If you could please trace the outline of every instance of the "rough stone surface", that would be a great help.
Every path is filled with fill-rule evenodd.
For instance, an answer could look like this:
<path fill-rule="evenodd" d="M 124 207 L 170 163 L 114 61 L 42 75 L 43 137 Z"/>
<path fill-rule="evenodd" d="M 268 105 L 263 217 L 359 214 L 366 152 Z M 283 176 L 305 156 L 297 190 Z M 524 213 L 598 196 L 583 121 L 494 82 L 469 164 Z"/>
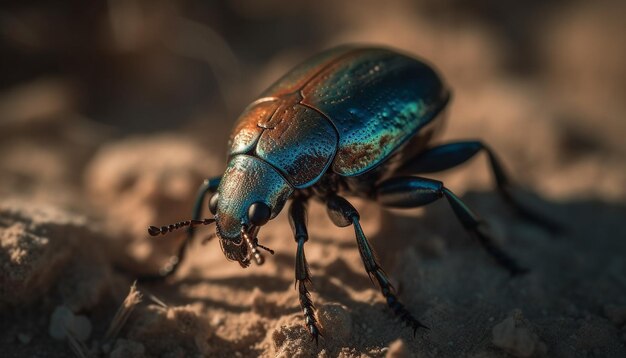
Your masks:
<path fill-rule="evenodd" d="M 279 325 L 271 334 L 271 338 L 273 345 L 273 353 L 275 357 L 285 358 L 290 357 L 301 357 L 314 355 L 317 350 L 316 343 L 310 337 L 305 327 L 300 323 L 286 323 L 286 322 Z"/>
<path fill-rule="evenodd" d="M 170 307 L 166 308 L 154 305 L 150 305 L 142 310 L 136 310 L 136 318 L 128 323 L 128 338 L 137 342 L 142 342 L 149 354 L 155 354 L 159 353 L 191 355 L 195 352 L 209 354 L 211 348 L 206 342 L 210 337 L 209 325 L 205 317 L 199 317 L 197 312 L 192 307 Z"/>
<path fill-rule="evenodd" d="M 338 303 L 328 303 L 321 306 L 320 307 L 317 314 L 321 326 L 328 334 L 328 339 L 335 341 L 340 345 L 348 342 L 352 334 L 352 324 L 353 324 L 351 315 L 347 307 Z"/>
<path fill-rule="evenodd" d="M 0 307 L 7 305 L 23 304 L 32 302 L 49 290 L 70 260 L 76 251 L 76 245 L 79 240 L 87 240 L 95 236 L 85 228 L 85 219 L 52 206 L 41 205 L 34 207 L 23 201 L 7 201 L 0 203 L 0 269 Z"/>
<path fill-rule="evenodd" d="M 118 339 L 115 344 L 114 348 L 111 352 L 109 356 L 111 358 L 141 358 L 145 357 L 145 349 L 144 345 L 138 342 L 133 341 L 124 339 Z"/>

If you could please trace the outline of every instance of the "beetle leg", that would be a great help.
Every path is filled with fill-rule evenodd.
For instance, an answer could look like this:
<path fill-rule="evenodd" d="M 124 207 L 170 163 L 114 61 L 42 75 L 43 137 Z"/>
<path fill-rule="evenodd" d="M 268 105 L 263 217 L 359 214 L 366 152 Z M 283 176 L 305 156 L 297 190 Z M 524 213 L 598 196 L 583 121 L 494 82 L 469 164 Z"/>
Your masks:
<path fill-rule="evenodd" d="M 194 235 L 194 225 L 188 225 L 186 238 L 179 248 L 176 255 L 170 257 L 167 264 L 160 269 L 158 275 L 149 275 L 138 278 L 141 281 L 157 281 L 162 280 L 174 274 L 180 266 L 181 262 L 184 260 L 187 248 Z M 199 221 L 201 216 L 204 201 L 208 194 L 216 190 L 222 177 L 216 177 L 209 179 L 205 179 L 198 190 L 193 210 L 193 221 Z M 215 237 L 212 234 L 209 238 Z"/>
<path fill-rule="evenodd" d="M 397 173 L 410 174 L 418 174 L 431 173 L 445 170 L 460 165 L 474 156 L 482 150 L 487 153 L 489 161 L 496 183 L 498 191 L 502 198 L 520 215 L 526 219 L 535 223 L 543 227 L 551 233 L 558 233 L 561 229 L 560 225 L 536 213 L 532 210 L 523 205 L 515 199 L 511 192 L 512 185 L 504 168 L 493 151 L 485 144 L 480 141 L 463 141 L 449 143 L 433 147 L 421 153 L 401 167 Z"/>
<path fill-rule="evenodd" d="M 215 178 L 205 179 L 199 188 L 196 197 L 196 199 L 193 210 L 193 219 L 198 220 L 201 216 L 204 201 L 208 194 L 216 191 L 222 177 L 213 177 Z M 184 242 L 179 248 L 176 256 L 170 258 L 171 266 L 169 265 L 161 270 L 161 275 L 165 277 L 173 275 L 177 270 L 184 259 L 188 247 L 193 238 L 194 231 L 194 227 L 190 226 L 187 230 L 187 236 Z"/>
<path fill-rule="evenodd" d="M 318 338 L 321 334 L 317 325 L 317 320 L 315 314 L 315 309 L 310 297 L 307 284 L 311 284 L 310 274 L 306 260 L 304 249 L 304 244 L 308 239 L 308 234 L 306 226 L 306 205 L 303 199 L 297 198 L 292 201 L 289 212 L 289 219 L 297 245 L 295 268 L 295 272 L 296 284 L 298 288 L 300 304 L 304 315 L 307 328 L 311 336 L 318 343 Z"/>
<path fill-rule="evenodd" d="M 204 201 L 208 194 L 216 191 L 218 187 L 221 180 L 221 176 L 208 179 L 205 179 L 199 188 L 196 196 L 196 200 L 193 209 L 193 219 L 198 220 L 201 216 Z M 194 227 L 189 227 L 187 231 L 188 233 L 188 240 L 190 240 L 193 235 L 194 231 Z"/>
<path fill-rule="evenodd" d="M 408 208 L 422 206 L 444 197 L 446 198 L 460 222 L 469 233 L 476 238 L 483 247 L 496 261 L 500 265 L 505 268 L 513 275 L 522 274 L 528 271 L 519 266 L 515 260 L 498 247 L 491 237 L 486 234 L 481 228 L 483 224 L 476 214 L 472 212 L 465 203 L 443 185 L 443 183 L 438 181 L 419 177 L 397 177 L 386 180 L 377 186 L 376 191 L 376 199 L 382 204 L 389 207 Z"/>
<path fill-rule="evenodd" d="M 364 234 L 359 221 L 360 217 L 356 209 L 345 199 L 336 195 L 331 195 L 327 200 L 327 209 L 328 213 L 335 225 L 342 227 L 353 225 L 355 232 L 357 244 L 362 261 L 370 279 L 375 278 L 388 305 L 392 310 L 402 321 L 413 329 L 414 336 L 418 328 L 428 328 L 416 319 L 404 306 L 398 299 L 395 294 L 395 290 L 389 281 L 388 277 L 378 263 L 372 248 Z"/>

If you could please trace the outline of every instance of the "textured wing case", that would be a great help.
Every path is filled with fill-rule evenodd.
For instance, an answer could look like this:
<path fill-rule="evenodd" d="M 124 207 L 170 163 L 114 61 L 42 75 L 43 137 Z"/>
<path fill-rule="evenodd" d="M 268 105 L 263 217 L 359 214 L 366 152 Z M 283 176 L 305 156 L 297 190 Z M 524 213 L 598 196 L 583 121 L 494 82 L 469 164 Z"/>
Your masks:
<path fill-rule="evenodd" d="M 255 155 L 278 169 L 295 188 L 303 188 L 312 185 L 331 165 L 334 172 L 346 176 L 356 176 L 376 166 L 436 116 L 447 100 L 448 94 L 436 73 L 421 61 L 384 49 L 363 49 L 347 47 L 340 47 L 321 54 L 295 68 L 267 90 L 260 99 L 251 104 L 240 117 L 230 141 L 230 156 L 245 153 Z"/>
<path fill-rule="evenodd" d="M 337 133 L 329 121 L 317 112 L 302 105 L 297 104 L 291 106 L 286 110 L 279 110 L 274 117 L 282 117 L 273 129 L 264 131 L 256 148 L 256 152 L 259 157 L 283 171 L 294 187 L 299 188 L 307 187 L 314 183 L 325 173 L 331 162 L 337 149 Z"/>
<path fill-rule="evenodd" d="M 259 102 L 245 111 L 238 123 L 231 139 L 231 155 L 246 153 L 251 153 L 277 168 L 286 178 L 293 187 L 302 188 L 312 185 L 324 174 L 330 165 L 337 150 L 338 135 L 336 131 L 330 122 L 322 115 L 316 111 L 300 104 L 292 97 L 275 100 Z"/>
<path fill-rule="evenodd" d="M 341 46 L 321 53 L 307 60 L 294 68 L 277 81 L 264 92 L 261 97 L 279 97 L 300 91 L 310 80 L 326 67 L 346 56 L 350 56 L 355 51 L 355 47 L 349 46 Z"/>
<path fill-rule="evenodd" d="M 425 64 L 415 59 L 384 49 L 354 50 L 353 56 L 347 56 L 329 66 L 315 76 L 301 91 L 303 98 L 302 103 L 317 109 L 324 114 L 333 122 L 339 133 L 339 148 L 331 168 L 337 173 L 346 176 L 356 176 L 374 167 L 385 159 L 396 149 L 416 133 L 421 127 L 430 122 L 447 102 L 448 93 L 436 73 Z"/>
<path fill-rule="evenodd" d="M 260 122 L 270 118 L 277 108 L 277 101 L 269 99 L 265 101 L 257 101 L 248 107 L 239 118 L 232 133 L 229 141 L 230 155 L 245 153 L 253 149 L 257 143 L 264 129 L 258 125 Z"/>

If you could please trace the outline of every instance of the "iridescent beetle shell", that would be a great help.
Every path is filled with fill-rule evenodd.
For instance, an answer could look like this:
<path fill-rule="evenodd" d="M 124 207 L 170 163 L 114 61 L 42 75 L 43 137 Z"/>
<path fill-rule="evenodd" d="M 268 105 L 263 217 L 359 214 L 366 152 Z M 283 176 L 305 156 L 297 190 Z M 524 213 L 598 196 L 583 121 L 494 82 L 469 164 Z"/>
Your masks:
<path fill-rule="evenodd" d="M 200 189 L 194 210 L 194 219 L 166 226 L 148 228 L 151 235 L 163 234 L 182 227 L 216 224 L 222 250 L 228 259 L 238 261 L 243 268 L 249 266 L 253 259 L 259 266 L 265 261 L 259 249 L 274 253 L 258 241 L 259 229 L 279 213 L 290 197 L 289 219 L 297 246 L 295 272 L 298 295 L 308 331 L 316 342 L 321 333 L 307 284 L 310 278 L 303 248 L 308 236 L 306 222 L 306 203 L 313 198 L 324 202 L 330 218 L 337 227 L 353 226 L 360 255 L 368 275 L 377 282 L 388 305 L 401 320 L 414 330 L 425 328 L 398 299 L 388 278 L 379 264 L 361 226 L 359 212 L 343 197 L 352 195 L 373 200 L 390 207 L 417 207 L 445 198 L 466 230 L 477 238 L 492 257 L 513 275 L 526 272 L 482 230 L 478 217 L 441 182 L 413 175 L 443 170 L 461 164 L 479 151 L 487 152 L 500 193 L 520 214 L 556 233 L 559 226 L 536 215 L 515 201 L 509 190 L 507 177 L 494 153 L 480 141 L 465 141 L 427 147 L 444 122 L 444 110 L 449 98 L 449 92 L 433 69 L 417 59 L 384 48 L 339 47 L 312 58 L 285 75 L 244 110 L 230 138 L 229 163 L 224 175 L 207 180 Z M 208 205 L 215 218 L 199 219 L 204 199 L 208 193 L 213 193 Z M 164 275 L 172 274 L 180 261 L 171 259 Z M 183 257 L 185 246 L 181 246 L 178 257 Z"/>
<path fill-rule="evenodd" d="M 247 209 L 252 202 L 261 201 L 270 206 L 274 218 L 294 191 L 314 186 L 325 174 L 332 173 L 344 177 L 355 177 L 363 175 L 384 163 L 436 117 L 448 102 L 449 92 L 433 69 L 419 60 L 388 49 L 344 46 L 327 51 L 301 64 L 285 75 L 248 106 L 238 120 L 229 142 L 230 163 L 218 189 L 219 197 L 216 218 L 220 238 L 239 242 L 240 227 L 247 224 Z"/>

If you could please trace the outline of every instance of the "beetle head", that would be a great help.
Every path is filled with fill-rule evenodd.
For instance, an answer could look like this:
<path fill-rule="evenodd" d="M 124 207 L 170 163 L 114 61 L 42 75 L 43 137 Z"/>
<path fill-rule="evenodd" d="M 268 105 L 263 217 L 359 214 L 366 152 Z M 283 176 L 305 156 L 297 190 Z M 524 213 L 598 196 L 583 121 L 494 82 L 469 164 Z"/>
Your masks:
<path fill-rule="evenodd" d="M 237 261 L 243 266 L 247 266 L 253 254 L 258 264 L 262 259 L 256 250 L 257 244 L 257 235 L 260 227 L 278 214 L 293 191 L 292 187 L 273 167 L 257 158 L 246 155 L 237 155 L 231 159 L 218 188 L 210 202 L 210 209 L 214 213 L 216 222 L 216 232 L 225 255 L 228 259 Z"/>

